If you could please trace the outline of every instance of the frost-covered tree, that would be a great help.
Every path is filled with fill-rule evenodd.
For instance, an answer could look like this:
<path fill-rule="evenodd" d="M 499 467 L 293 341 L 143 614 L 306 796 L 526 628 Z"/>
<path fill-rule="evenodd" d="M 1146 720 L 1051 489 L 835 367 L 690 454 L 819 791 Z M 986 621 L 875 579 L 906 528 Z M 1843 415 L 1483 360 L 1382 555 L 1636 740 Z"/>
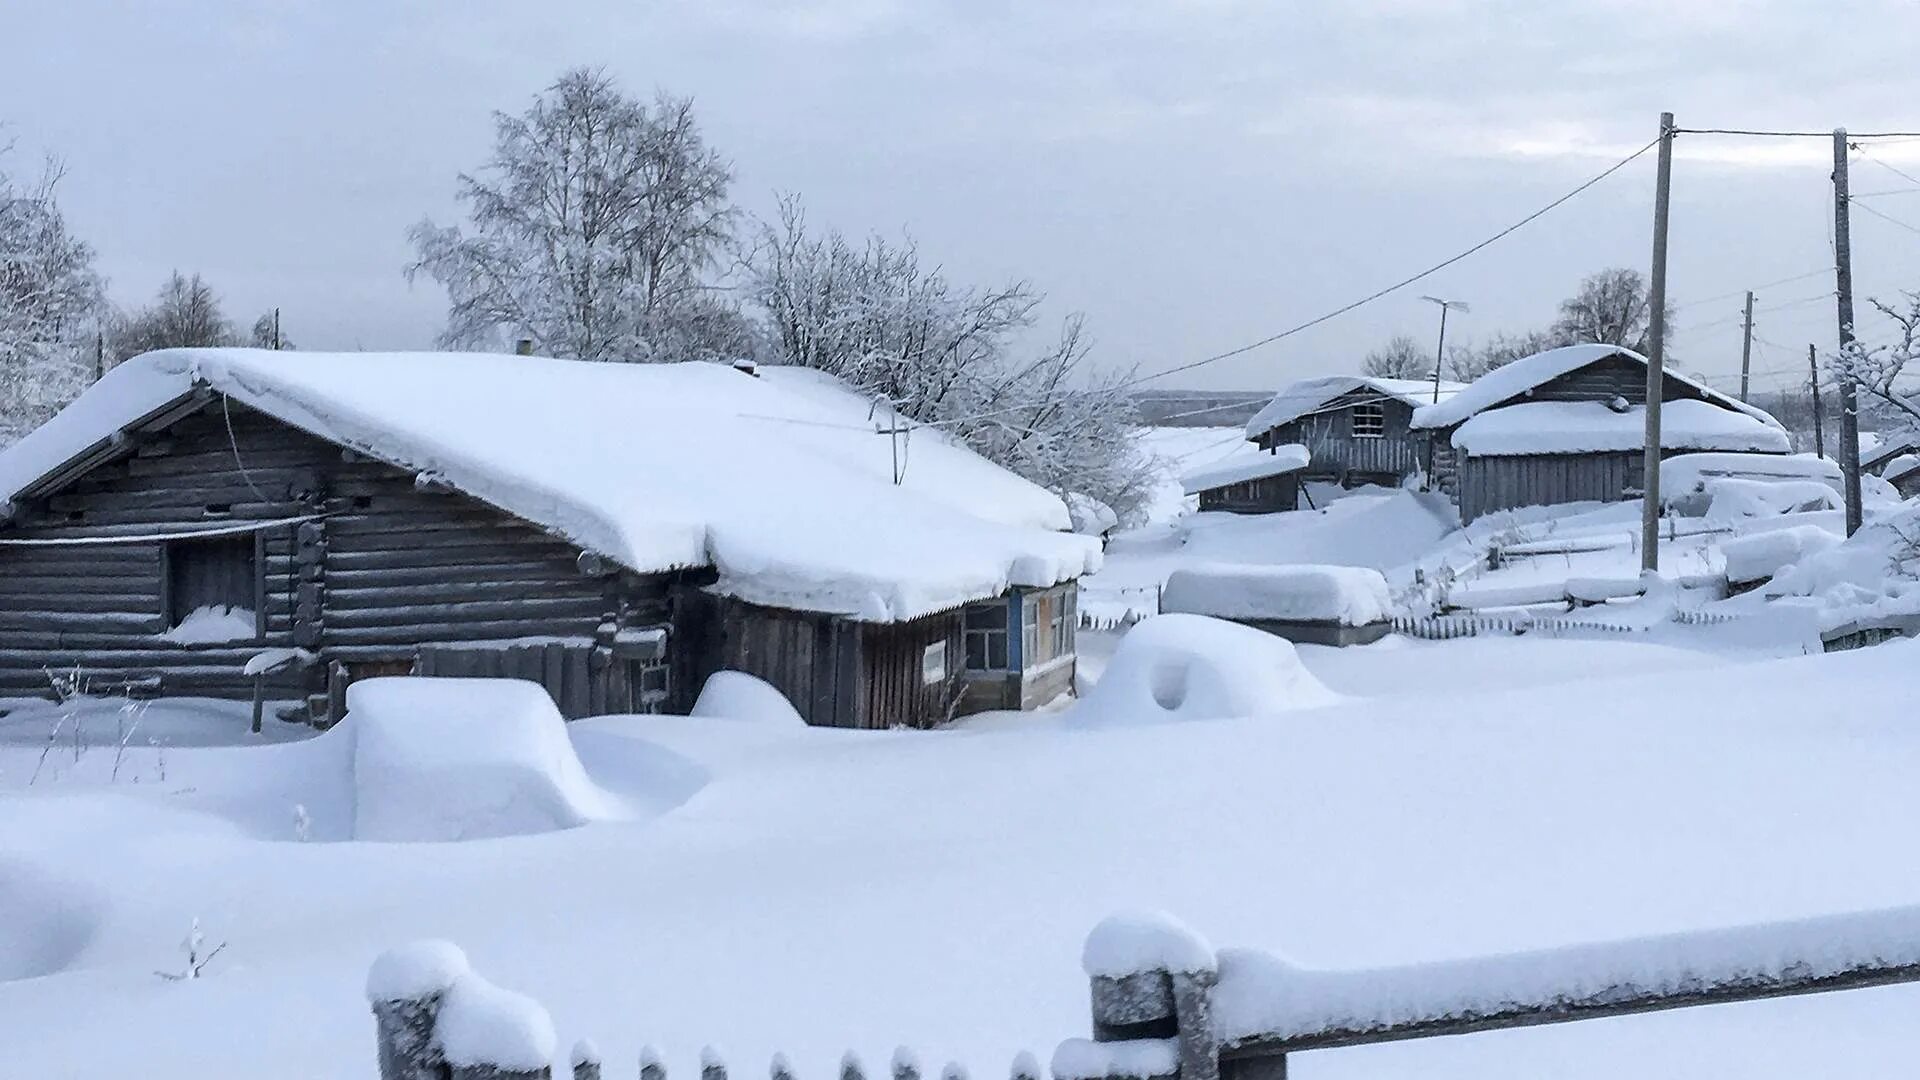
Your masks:
<path fill-rule="evenodd" d="M 1912 380 L 1920 371 L 1920 292 L 1903 292 L 1901 302 L 1895 305 L 1875 298 L 1868 303 L 1894 326 L 1891 339 L 1875 345 L 1857 340 L 1826 358 L 1823 371 L 1834 390 L 1850 379 L 1864 409 L 1876 405 L 1902 420 L 1907 427 L 1920 427 L 1920 388 Z"/>
<path fill-rule="evenodd" d="M 1555 345 L 1593 342 L 1625 346 L 1644 355 L 1649 347 L 1651 304 L 1646 278 L 1638 271 L 1628 268 L 1609 268 L 1584 277 L 1575 295 L 1561 302 L 1558 316 L 1548 331 Z M 1666 323 L 1672 326 L 1672 310 L 1669 304 Z"/>
<path fill-rule="evenodd" d="M 277 311 L 264 313 L 252 324 L 247 343 L 251 348 L 266 349 L 295 350 L 296 344 L 280 329 Z"/>
<path fill-rule="evenodd" d="M 1363 360 L 1362 370 L 1365 375 L 1380 378 L 1414 379 L 1431 376 L 1435 357 L 1410 336 L 1402 334 L 1391 337 L 1382 345 L 1367 353 Z"/>
<path fill-rule="evenodd" d="M 1021 348 L 1035 325 L 1042 297 L 1022 280 L 991 288 L 963 288 L 923 262 L 915 243 L 874 237 L 855 243 L 837 232 L 813 233 L 797 200 L 784 200 L 778 221 L 763 227 L 751 262 L 750 291 L 765 320 L 766 351 L 781 362 L 824 370 L 886 401 L 907 420 L 944 429 L 993 461 L 1059 493 L 1079 492 L 1106 503 L 1126 520 L 1142 506 L 1152 477 L 1152 464 L 1139 450 L 1133 434 L 1136 415 L 1122 375 L 1095 376 L 1085 370 L 1088 343 L 1079 317 L 1067 319 L 1058 336 L 1029 352 Z"/>
<path fill-rule="evenodd" d="M 55 196 L 64 171 L 57 162 L 48 161 L 36 179 L 21 181 L 4 169 L 6 146 L 0 144 L 0 445 L 6 445 L 42 422 L 85 388 L 93 374 L 92 346 L 103 307 L 104 282 L 94 268 L 94 251 L 70 232 Z"/>
<path fill-rule="evenodd" d="M 1504 365 L 1564 343 L 1545 331 L 1531 331 L 1522 333 L 1495 333 L 1482 344 L 1464 343 L 1448 349 L 1446 369 L 1448 377 L 1457 381 L 1468 382 Z"/>
<path fill-rule="evenodd" d="M 469 218 L 464 228 L 423 221 L 408 232 L 416 253 L 408 278 L 424 273 L 447 289 L 451 308 L 441 343 L 449 347 L 491 346 L 526 337 L 544 354 L 585 360 L 633 362 L 733 357 L 751 335 L 745 319 L 713 281 L 731 240 L 736 216 L 727 199 L 732 171 L 704 141 L 689 99 L 660 96 L 650 105 L 628 98 L 605 74 L 581 68 L 567 73 L 520 115 L 495 114 L 495 151 L 480 170 L 459 177 L 458 196 Z"/>
<path fill-rule="evenodd" d="M 231 346 L 240 342 L 233 326 L 223 314 L 218 296 L 197 272 L 188 277 L 175 270 L 162 286 L 151 305 L 120 316 L 110 337 L 115 363 L 156 349 Z"/>

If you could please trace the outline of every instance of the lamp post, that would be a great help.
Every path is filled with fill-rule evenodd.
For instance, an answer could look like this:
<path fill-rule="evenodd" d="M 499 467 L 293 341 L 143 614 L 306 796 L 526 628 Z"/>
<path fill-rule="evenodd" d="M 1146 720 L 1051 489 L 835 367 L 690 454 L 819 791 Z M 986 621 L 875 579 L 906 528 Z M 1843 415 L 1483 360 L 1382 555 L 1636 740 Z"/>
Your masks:
<path fill-rule="evenodd" d="M 1436 359 L 1433 380 L 1433 401 L 1437 403 L 1439 398 L 1447 314 L 1449 310 L 1459 310 L 1465 313 L 1471 311 L 1469 306 L 1465 301 L 1443 299 L 1432 296 L 1420 296 L 1422 300 L 1434 303 L 1440 307 L 1439 340 L 1436 351 Z"/>

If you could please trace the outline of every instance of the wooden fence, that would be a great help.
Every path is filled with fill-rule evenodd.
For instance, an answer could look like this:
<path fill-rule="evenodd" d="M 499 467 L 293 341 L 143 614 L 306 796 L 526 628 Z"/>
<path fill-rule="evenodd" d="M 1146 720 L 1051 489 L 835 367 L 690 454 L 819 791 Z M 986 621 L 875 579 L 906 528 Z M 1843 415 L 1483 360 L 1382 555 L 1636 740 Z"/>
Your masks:
<path fill-rule="evenodd" d="M 1314 971 L 1248 949 L 1216 952 L 1193 932 L 1163 915 L 1114 917 L 1094 929 L 1083 952 L 1092 1005 L 1092 1037 L 1061 1041 L 1050 1064 L 1052 1080 L 1285 1080 L 1289 1057 L 1303 1052 L 1579 1021 L 1674 1009 L 1920 982 L 1920 906 L 1566 947 L 1512 955 L 1356 971 Z M 464 954 L 445 942 L 424 942 L 390 952 L 377 961 L 368 981 L 381 1080 L 551 1080 L 554 1044 L 552 1022 L 539 1004 L 493 986 L 467 968 Z M 599 1051 L 583 1040 L 570 1055 L 572 1080 L 605 1080 Z M 915 1056 L 904 1048 L 895 1054 L 885 1080 L 923 1080 Z M 642 1080 L 669 1080 L 658 1054 L 646 1048 L 630 1075 Z M 702 1055 L 699 1080 L 728 1080 L 728 1065 L 711 1048 Z M 1013 1060 L 1009 1080 L 1042 1080 L 1037 1059 L 1023 1052 Z M 865 1080 L 869 1073 L 850 1053 L 839 1067 L 838 1080 Z M 796 1080 L 785 1055 L 773 1056 L 769 1080 Z M 950 1063 L 940 1080 L 967 1080 L 965 1069 Z"/>

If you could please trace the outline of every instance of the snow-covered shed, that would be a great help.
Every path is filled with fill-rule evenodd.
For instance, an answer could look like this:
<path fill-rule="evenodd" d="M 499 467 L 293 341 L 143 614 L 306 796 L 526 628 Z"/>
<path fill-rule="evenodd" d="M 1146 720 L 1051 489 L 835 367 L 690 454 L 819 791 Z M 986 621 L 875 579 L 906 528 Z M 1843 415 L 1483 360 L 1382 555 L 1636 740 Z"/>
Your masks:
<path fill-rule="evenodd" d="M 1513 507 L 1638 498 L 1642 491 L 1647 359 L 1630 349 L 1607 344 L 1575 344 L 1535 354 L 1491 371 L 1449 399 L 1416 409 L 1411 427 L 1429 438 L 1433 481 L 1457 500 L 1463 521 Z M 1662 457 L 1704 451 L 1785 454 L 1791 449 L 1785 429 L 1771 415 L 1670 369 L 1664 372 L 1662 396 Z"/>
<path fill-rule="evenodd" d="M 1447 381 L 1394 379 L 1355 375 L 1336 375 L 1299 380 L 1283 389 L 1247 423 L 1247 438 L 1266 449 L 1289 444 L 1305 445 L 1311 456 L 1299 479 L 1330 481 L 1349 486 L 1366 483 L 1393 485 L 1426 468 L 1426 437 L 1410 429 L 1415 408 L 1438 401 L 1448 401 L 1465 386 Z"/>
<path fill-rule="evenodd" d="M 129 360 L 0 459 L 0 695 L 47 690 L 47 671 L 78 672 L 94 685 L 220 696 L 251 695 L 264 651 L 298 658 L 263 677 L 271 697 L 303 699 L 316 719 L 337 718 L 347 683 L 370 674 L 508 675 L 541 681 L 567 715 L 685 708 L 711 670 L 739 669 L 772 681 L 812 723 L 852 726 L 932 723 L 961 708 L 1027 705 L 1071 685 L 1075 579 L 1099 565 L 1098 540 L 1072 534 L 1065 503 L 930 429 L 902 437 L 902 475 L 866 397 L 815 371 L 763 367 L 751 374 L 716 364 L 593 364 L 523 356 L 170 350 Z"/>
<path fill-rule="evenodd" d="M 1265 453 L 1251 457 L 1238 457 L 1226 462 L 1190 471 L 1181 476 L 1183 494 L 1198 496 L 1199 510 L 1245 514 L 1259 514 L 1296 510 L 1299 495 L 1298 474 L 1309 465 L 1309 452 L 1304 446 L 1291 444 L 1269 447 Z"/>
<path fill-rule="evenodd" d="M 1905 430 L 1883 437 L 1869 449 L 1863 446 L 1860 456 L 1859 464 L 1862 472 L 1889 478 L 1890 467 L 1899 459 L 1920 454 L 1920 430 Z M 1863 435 L 1862 442 L 1867 441 Z"/>

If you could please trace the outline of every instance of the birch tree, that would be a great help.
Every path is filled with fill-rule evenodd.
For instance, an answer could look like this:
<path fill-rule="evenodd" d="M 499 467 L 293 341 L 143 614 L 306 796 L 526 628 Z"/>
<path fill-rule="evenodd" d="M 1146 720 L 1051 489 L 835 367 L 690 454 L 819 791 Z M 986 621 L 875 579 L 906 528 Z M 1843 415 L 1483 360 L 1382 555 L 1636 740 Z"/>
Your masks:
<path fill-rule="evenodd" d="M 631 362 L 731 358 L 752 336 L 736 306 L 714 283 L 735 227 L 736 213 L 727 201 L 732 170 L 705 142 L 688 99 L 661 95 L 650 105 L 629 98 L 603 73 L 579 68 L 564 75 L 519 116 L 495 112 L 495 148 L 481 169 L 458 177 L 458 200 L 465 205 L 466 226 L 422 222 L 408 231 L 417 259 L 406 269 L 410 280 L 423 273 L 447 289 L 450 307 L 442 346 L 487 347 L 526 337 L 543 354 L 583 360 Z"/>
<path fill-rule="evenodd" d="M 63 168 L 49 160 L 36 180 L 19 181 L 4 169 L 6 147 L 0 145 L 0 446 L 11 442 L 52 415 L 85 388 L 94 372 L 90 349 L 103 307 L 104 282 L 94 269 L 94 251 L 70 232 L 56 199 Z"/>
<path fill-rule="evenodd" d="M 764 317 L 767 350 L 780 362 L 824 370 L 889 403 L 905 419 L 944 430 L 995 462 L 1063 495 L 1076 492 L 1101 500 L 1126 519 L 1143 505 L 1152 477 L 1152 465 L 1137 447 L 1133 429 L 1137 419 L 1121 373 L 1097 376 L 1085 370 L 1089 344 L 1079 317 L 1067 318 L 1056 337 L 1028 349 L 1042 296 L 1023 280 L 985 288 L 959 286 L 923 261 L 915 243 L 874 236 L 857 243 L 836 232 L 813 233 L 797 200 L 786 199 L 776 222 L 763 226 L 751 262 L 750 293 Z"/>
<path fill-rule="evenodd" d="M 218 296 L 199 274 L 185 275 L 176 270 L 172 272 L 150 305 L 121 316 L 110 336 L 115 361 L 120 362 L 145 352 L 170 348 L 217 347 L 240 344 L 234 325 L 224 316 Z"/>

